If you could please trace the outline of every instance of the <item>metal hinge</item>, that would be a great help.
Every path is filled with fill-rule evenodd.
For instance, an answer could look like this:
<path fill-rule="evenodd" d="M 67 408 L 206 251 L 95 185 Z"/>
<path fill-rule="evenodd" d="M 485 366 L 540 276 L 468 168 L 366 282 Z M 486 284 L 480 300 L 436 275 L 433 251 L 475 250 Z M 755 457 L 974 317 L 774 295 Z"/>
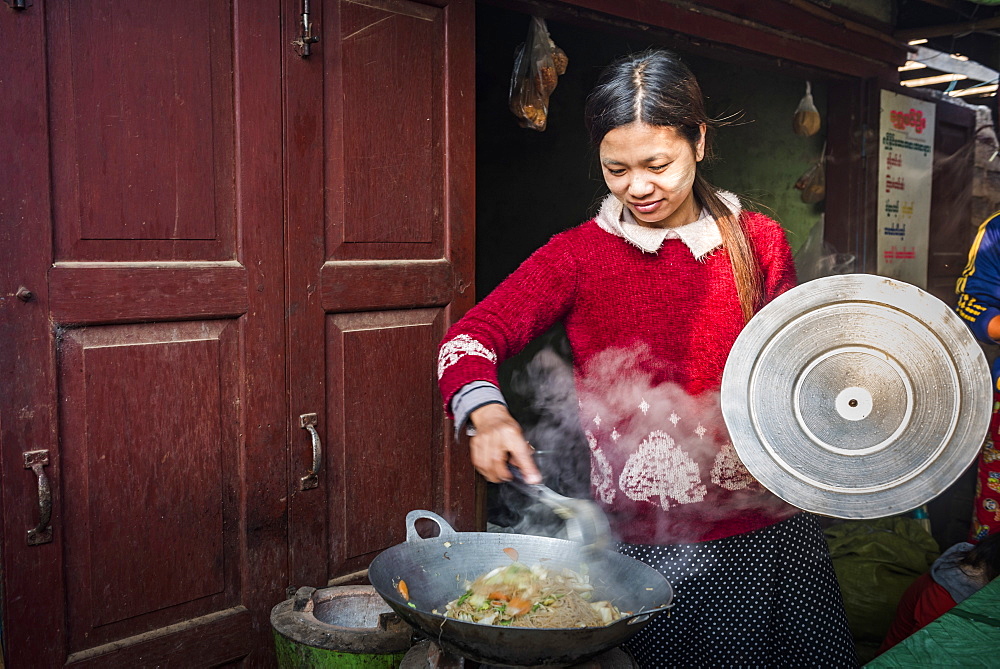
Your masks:
<path fill-rule="evenodd" d="M 31 0 L 4 0 L 7 5 L 12 9 L 17 10 L 24 10 L 33 5 Z"/>
<path fill-rule="evenodd" d="M 311 53 L 311 45 L 319 41 L 319 36 L 313 34 L 313 27 L 310 21 L 310 4 L 309 0 L 302 0 L 302 8 L 300 28 L 301 32 L 301 37 L 291 43 L 297 47 L 298 53 L 303 58 L 308 57 Z"/>

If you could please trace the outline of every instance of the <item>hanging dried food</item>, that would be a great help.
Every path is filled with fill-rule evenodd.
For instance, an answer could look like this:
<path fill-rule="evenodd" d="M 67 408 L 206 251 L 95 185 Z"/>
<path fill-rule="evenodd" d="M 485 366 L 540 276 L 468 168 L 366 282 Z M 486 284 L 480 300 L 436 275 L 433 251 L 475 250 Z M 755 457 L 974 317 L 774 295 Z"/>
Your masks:
<path fill-rule="evenodd" d="M 822 201 L 825 197 L 825 175 L 824 158 L 820 157 L 796 182 L 794 187 L 801 191 L 800 197 L 803 202 L 809 204 L 814 204 Z"/>
<path fill-rule="evenodd" d="M 539 17 L 532 17 L 526 42 L 520 45 L 516 51 L 509 96 L 509 106 L 522 127 L 542 131 L 546 128 L 550 95 L 557 88 L 558 76 L 565 73 L 568 62 L 568 58 L 563 50 L 556 46 L 549 34 L 544 20 Z"/>
<path fill-rule="evenodd" d="M 793 130 L 797 135 L 806 136 L 810 136 L 818 132 L 821 124 L 820 114 L 814 103 L 811 91 L 811 84 L 807 80 L 806 85 L 806 92 L 800 101 L 793 117 Z"/>
<path fill-rule="evenodd" d="M 546 33 L 552 57 L 556 70 L 556 74 L 561 76 L 566 72 L 568 65 L 568 57 L 562 49 L 556 45 L 546 31 Z"/>

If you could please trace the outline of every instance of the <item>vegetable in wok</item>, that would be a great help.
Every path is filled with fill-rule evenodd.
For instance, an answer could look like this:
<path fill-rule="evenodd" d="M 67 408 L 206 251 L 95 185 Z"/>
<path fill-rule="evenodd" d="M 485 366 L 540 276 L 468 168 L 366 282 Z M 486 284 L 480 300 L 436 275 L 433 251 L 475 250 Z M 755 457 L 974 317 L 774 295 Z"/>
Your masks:
<path fill-rule="evenodd" d="M 587 576 L 568 569 L 551 570 L 539 565 L 529 567 L 518 561 L 504 567 L 499 567 L 476 579 L 462 596 L 447 603 L 445 616 L 463 621 L 483 624 L 535 628 L 561 628 L 594 627 L 609 625 L 622 617 L 621 612 L 609 601 L 591 602 L 593 588 Z"/>

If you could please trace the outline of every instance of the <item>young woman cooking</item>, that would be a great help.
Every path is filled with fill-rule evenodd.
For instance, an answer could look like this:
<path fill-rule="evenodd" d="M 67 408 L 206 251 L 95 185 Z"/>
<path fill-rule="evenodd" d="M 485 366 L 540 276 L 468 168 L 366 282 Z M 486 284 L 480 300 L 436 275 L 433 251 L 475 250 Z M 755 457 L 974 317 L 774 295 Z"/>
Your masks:
<path fill-rule="evenodd" d="M 472 465 L 490 482 L 510 480 L 509 464 L 518 467 L 530 483 L 542 481 L 520 426 L 507 410 L 498 386 L 496 366 L 560 320 L 571 345 L 581 419 L 591 451 L 591 490 L 608 514 L 621 552 L 645 562 L 662 572 L 676 590 L 671 616 L 660 616 L 631 639 L 627 647 L 642 666 L 853 666 L 858 663 L 823 533 L 813 517 L 797 511 L 763 489 L 739 462 L 721 419 L 718 394 L 726 358 L 741 328 L 762 305 L 796 284 L 794 265 L 782 228 L 767 216 L 742 209 L 736 196 L 713 188 L 697 169 L 707 150 L 707 132 L 712 125 L 697 80 L 673 53 L 657 50 L 622 58 L 604 71 L 586 103 L 586 121 L 609 191 L 595 218 L 555 236 L 449 330 L 440 347 L 438 373 L 442 395 L 458 429 L 470 428 Z"/>

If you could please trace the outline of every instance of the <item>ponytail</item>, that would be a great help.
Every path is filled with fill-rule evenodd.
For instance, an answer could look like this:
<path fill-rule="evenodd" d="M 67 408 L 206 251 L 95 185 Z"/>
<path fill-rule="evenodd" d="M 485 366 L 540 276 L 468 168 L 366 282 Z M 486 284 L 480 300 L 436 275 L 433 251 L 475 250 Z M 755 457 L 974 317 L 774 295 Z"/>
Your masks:
<path fill-rule="evenodd" d="M 720 231 L 724 247 L 728 250 L 744 321 L 748 322 L 764 303 L 760 268 L 744 229 L 739 219 L 721 199 L 716 189 L 698 172 L 695 179 L 694 188 L 695 197 L 709 212 L 715 219 Z"/>

